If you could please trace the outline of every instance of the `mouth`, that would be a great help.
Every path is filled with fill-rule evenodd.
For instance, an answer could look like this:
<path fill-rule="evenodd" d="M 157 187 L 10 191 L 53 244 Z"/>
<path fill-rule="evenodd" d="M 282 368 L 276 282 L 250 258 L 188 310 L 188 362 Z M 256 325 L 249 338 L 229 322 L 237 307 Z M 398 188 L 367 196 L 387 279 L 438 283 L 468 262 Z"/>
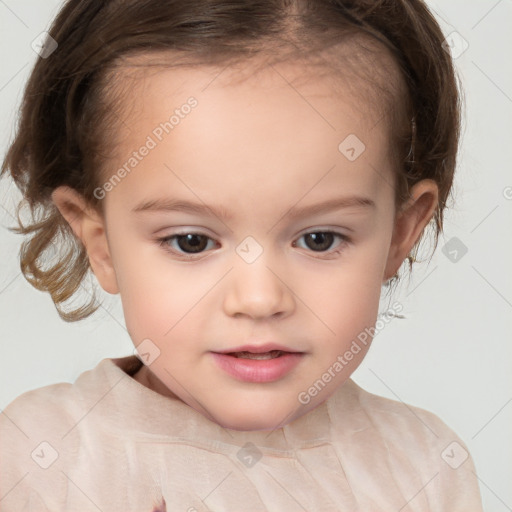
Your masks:
<path fill-rule="evenodd" d="M 264 354 L 266 359 L 277 357 L 282 354 L 293 353 L 302 353 L 301 351 L 295 350 L 290 347 L 272 342 L 260 344 L 246 344 L 228 349 L 227 350 L 217 351 L 214 353 L 227 354 L 232 355 L 232 356 L 245 358 L 254 355 L 256 356 Z"/>
<path fill-rule="evenodd" d="M 278 350 L 271 350 L 271 351 L 260 353 L 256 353 L 248 351 L 229 352 L 225 354 L 240 359 L 265 360 L 274 359 L 282 356 L 291 352 L 289 352 Z"/>
<path fill-rule="evenodd" d="M 276 381 L 288 375 L 301 361 L 306 353 L 292 351 L 283 347 L 278 347 L 274 345 L 267 345 L 265 346 L 244 346 L 221 352 L 212 352 L 213 359 L 217 366 L 227 374 L 239 381 L 260 383 Z"/>

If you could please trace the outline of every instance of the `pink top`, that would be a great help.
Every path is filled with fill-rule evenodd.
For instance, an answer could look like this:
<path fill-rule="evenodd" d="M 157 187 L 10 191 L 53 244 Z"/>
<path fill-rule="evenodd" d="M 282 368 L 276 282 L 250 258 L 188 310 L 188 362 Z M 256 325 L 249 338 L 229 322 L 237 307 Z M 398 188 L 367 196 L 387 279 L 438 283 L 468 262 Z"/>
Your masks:
<path fill-rule="evenodd" d="M 104 359 L 93 369 L 82 373 L 74 384 L 60 383 L 26 392 L 13 401 L 0 416 L 0 508 L 1 512 L 45 511 L 116 512 L 197 511 L 256 512 L 260 511 L 463 512 L 482 512 L 481 500 L 473 463 L 462 441 L 436 416 L 426 411 L 368 393 L 350 379 L 321 405 L 289 424 L 272 432 L 245 432 L 224 429 L 179 400 L 163 396 L 142 385 L 131 377 L 142 364 L 134 355 L 118 359 Z"/>

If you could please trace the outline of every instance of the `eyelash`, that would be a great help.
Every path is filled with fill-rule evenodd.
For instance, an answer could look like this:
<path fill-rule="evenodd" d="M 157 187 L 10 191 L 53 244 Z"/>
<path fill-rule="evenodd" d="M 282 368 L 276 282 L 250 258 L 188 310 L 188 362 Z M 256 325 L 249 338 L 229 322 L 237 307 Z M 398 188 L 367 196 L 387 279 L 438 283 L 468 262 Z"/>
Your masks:
<path fill-rule="evenodd" d="M 189 253 L 179 252 L 169 247 L 169 241 L 188 235 L 193 235 L 205 237 L 210 241 L 213 240 L 209 236 L 202 233 L 190 231 L 190 232 L 176 233 L 176 234 L 157 239 L 157 241 L 164 250 L 180 258 L 189 260 L 198 259 L 197 256 L 201 256 L 206 251 L 204 250 L 198 253 Z M 308 235 L 315 234 L 330 234 L 339 239 L 340 243 L 335 250 L 317 251 L 310 250 L 309 252 L 329 255 L 325 257 L 320 256 L 320 258 L 327 259 L 337 256 L 344 250 L 345 246 L 351 242 L 350 238 L 343 234 L 330 230 L 317 230 L 315 231 L 309 231 L 301 235 L 298 240 Z"/>

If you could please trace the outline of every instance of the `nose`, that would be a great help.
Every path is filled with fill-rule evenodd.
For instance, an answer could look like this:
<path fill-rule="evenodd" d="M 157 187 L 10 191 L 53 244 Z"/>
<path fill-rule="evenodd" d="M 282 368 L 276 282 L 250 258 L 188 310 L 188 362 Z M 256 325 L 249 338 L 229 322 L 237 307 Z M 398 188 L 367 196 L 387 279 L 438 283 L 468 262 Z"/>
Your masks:
<path fill-rule="evenodd" d="M 286 279 L 282 277 L 272 267 L 271 263 L 262 255 L 254 262 L 249 264 L 242 260 L 236 262 L 233 269 L 229 274 L 229 280 L 227 284 L 227 291 L 224 298 L 224 310 L 228 316 L 245 316 L 254 319 L 261 319 L 275 317 L 285 317 L 292 313 L 296 306 L 292 283 L 286 283 Z"/>

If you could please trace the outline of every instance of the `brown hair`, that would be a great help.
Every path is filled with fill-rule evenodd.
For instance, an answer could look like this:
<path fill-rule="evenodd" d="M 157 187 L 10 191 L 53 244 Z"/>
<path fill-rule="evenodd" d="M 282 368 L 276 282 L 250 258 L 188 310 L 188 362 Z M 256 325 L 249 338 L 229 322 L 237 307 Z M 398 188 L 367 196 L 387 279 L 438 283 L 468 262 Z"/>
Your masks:
<path fill-rule="evenodd" d="M 37 60 L 24 92 L 16 135 L 6 155 L 0 174 L 10 173 L 24 197 L 17 210 L 19 227 L 12 230 L 30 237 L 23 242 L 20 252 L 21 269 L 26 279 L 36 288 L 50 293 L 60 315 L 65 321 L 75 321 L 87 317 L 99 307 L 94 298 L 79 308 L 66 312 L 62 304 L 75 295 L 90 269 L 86 251 L 51 200 L 51 191 L 64 184 L 78 191 L 91 206 L 102 212 L 102 203 L 93 193 L 100 183 L 100 171 L 108 143 L 112 144 L 115 124 L 118 120 L 111 78 L 130 56 L 170 53 L 189 57 L 189 62 L 222 65 L 263 53 L 285 57 L 279 42 L 285 41 L 294 51 L 286 56 L 313 57 L 315 52 L 361 36 L 385 49 L 393 57 L 404 90 L 402 94 L 394 93 L 389 112 L 393 152 L 396 158 L 396 208 L 408 198 L 410 188 L 421 179 L 433 179 L 439 187 L 439 201 L 434 217 L 435 250 L 443 224 L 443 213 L 451 190 L 456 161 L 460 129 L 460 103 L 457 79 L 450 56 L 443 50 L 443 32 L 422 0 L 167 0 L 68 0 L 55 19 L 49 33 L 59 46 L 50 56 Z M 56 246 L 61 250 L 54 264 L 44 267 L 44 255 Z M 33 221 L 25 226 L 20 219 L 20 211 L 25 201 L 29 206 Z M 424 233 L 415 244 L 416 254 Z"/>

